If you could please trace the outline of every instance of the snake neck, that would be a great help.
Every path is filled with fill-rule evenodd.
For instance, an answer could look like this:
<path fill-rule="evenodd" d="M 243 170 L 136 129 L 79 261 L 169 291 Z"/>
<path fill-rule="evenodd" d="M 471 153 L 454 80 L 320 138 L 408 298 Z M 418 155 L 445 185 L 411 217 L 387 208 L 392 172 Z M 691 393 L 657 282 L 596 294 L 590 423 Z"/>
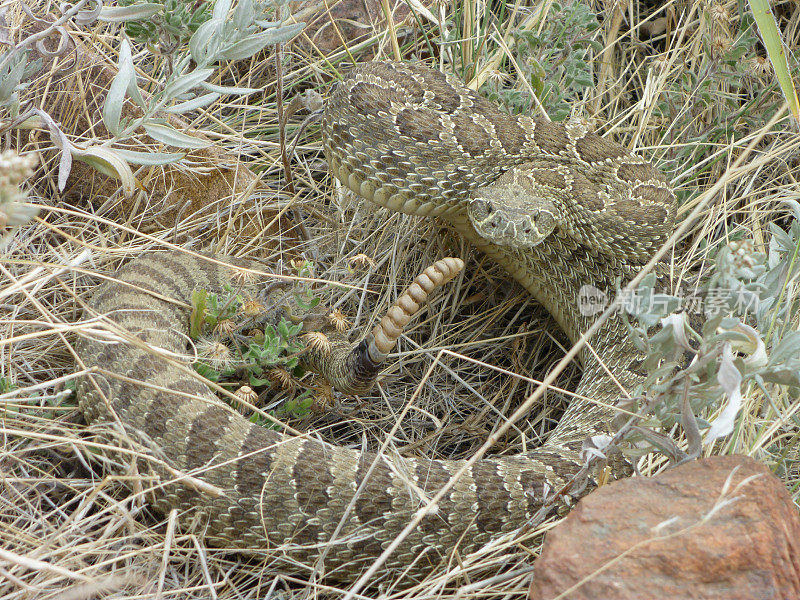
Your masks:
<path fill-rule="evenodd" d="M 521 249 L 497 245 L 483 239 L 475 230 L 465 214 L 443 218 L 479 250 L 497 262 L 550 313 L 569 338 L 574 343 L 588 330 L 612 298 L 618 286 L 623 286 L 635 273 L 635 267 L 621 263 L 615 263 L 608 256 L 599 254 L 587 247 L 582 247 L 567 237 L 554 235 L 547 244 Z M 603 341 L 594 352 L 585 348 L 579 356 L 584 368 L 594 368 L 606 364 L 618 365 L 620 345 L 628 346 L 627 337 L 618 333 L 624 329 L 617 316 L 612 316 L 594 337 Z"/>

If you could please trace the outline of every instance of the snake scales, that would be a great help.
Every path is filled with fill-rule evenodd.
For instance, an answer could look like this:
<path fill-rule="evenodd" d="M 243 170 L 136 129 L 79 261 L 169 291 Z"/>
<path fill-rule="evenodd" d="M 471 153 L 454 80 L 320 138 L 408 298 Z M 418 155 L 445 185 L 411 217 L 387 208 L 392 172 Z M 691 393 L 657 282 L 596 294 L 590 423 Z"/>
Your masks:
<path fill-rule="evenodd" d="M 323 116 L 323 145 L 332 173 L 347 186 L 374 203 L 409 214 L 440 217 L 501 265 L 552 313 L 573 340 L 592 322 L 578 310 L 577 296 L 584 283 L 608 290 L 625 281 L 671 233 L 676 201 L 663 176 L 644 160 L 573 121 L 561 126 L 540 118 L 508 115 L 474 92 L 425 67 L 396 63 L 371 63 L 356 67 L 332 91 Z M 117 421 L 155 448 L 155 456 L 175 469 L 223 489 L 220 496 L 174 481 L 175 471 L 155 469 L 166 483 L 154 492 L 157 510 L 176 508 L 191 515 L 210 543 L 245 549 L 268 549 L 307 569 L 323 554 L 325 574 L 340 579 L 353 578 L 376 558 L 429 497 L 442 487 L 463 462 L 417 458 L 393 459 L 271 431 L 254 425 L 213 398 L 211 391 L 178 362 L 144 350 L 142 342 L 179 354 L 185 353 L 186 304 L 193 288 L 217 288 L 232 278 L 232 270 L 223 263 L 158 253 L 128 264 L 114 281 L 103 284 L 90 302 L 90 312 L 104 314 L 131 335 L 126 343 L 109 343 L 86 337 L 77 349 L 85 364 L 96 371 L 81 384 L 81 405 L 88 421 Z M 640 377 L 635 372 L 636 355 L 619 320 L 611 318 L 591 341 L 594 352 L 583 353 L 584 374 L 571 405 L 546 445 L 523 455 L 482 459 L 474 465 L 388 559 L 387 567 L 429 569 L 457 552 L 469 553 L 503 532 L 517 528 L 581 467 L 580 444 L 608 421 L 611 410 L 595 403 L 611 404 Z"/>

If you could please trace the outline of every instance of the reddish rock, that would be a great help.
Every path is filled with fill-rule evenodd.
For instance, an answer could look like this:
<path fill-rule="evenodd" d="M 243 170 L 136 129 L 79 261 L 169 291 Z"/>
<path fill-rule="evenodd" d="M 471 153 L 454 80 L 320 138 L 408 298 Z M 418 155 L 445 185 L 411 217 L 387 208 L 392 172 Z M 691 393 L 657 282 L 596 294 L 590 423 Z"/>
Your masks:
<path fill-rule="evenodd" d="M 781 481 L 759 462 L 743 456 L 724 456 L 700 460 L 677 467 L 653 478 L 633 478 L 606 485 L 583 499 L 562 524 L 549 533 L 541 556 L 537 562 L 529 600 L 550 600 L 558 596 L 567 600 L 757 600 L 800 600 L 800 521 L 798 511 Z"/>

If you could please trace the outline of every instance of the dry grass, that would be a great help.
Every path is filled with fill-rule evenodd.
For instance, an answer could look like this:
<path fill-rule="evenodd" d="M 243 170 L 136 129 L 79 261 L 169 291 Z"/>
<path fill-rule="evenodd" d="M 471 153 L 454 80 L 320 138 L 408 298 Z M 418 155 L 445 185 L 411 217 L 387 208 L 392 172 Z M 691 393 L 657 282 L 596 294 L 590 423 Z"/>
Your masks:
<path fill-rule="evenodd" d="M 357 287 L 329 289 L 330 298 L 362 331 L 417 273 L 443 255 L 464 256 L 468 266 L 464 276 L 442 293 L 399 346 L 399 355 L 372 396 L 356 402 L 342 398 L 295 426 L 340 444 L 380 445 L 406 403 L 414 403 L 392 443 L 391 452 L 447 458 L 468 457 L 532 391 L 558 357 L 566 341 L 549 319 L 499 268 L 437 224 L 375 209 L 335 186 L 326 171 L 315 126 L 306 129 L 290 159 L 296 194 L 287 193 L 278 144 L 272 57 L 225 69 L 223 77 L 244 86 L 267 86 L 261 103 L 248 105 L 237 99 L 216 103 L 193 121 L 243 166 L 259 173 L 263 188 L 257 195 L 238 197 L 217 208 L 159 225 L 158 210 L 142 194 L 137 210 L 120 210 L 121 197 L 84 197 L 68 204 L 55 193 L 55 159 L 47 136 L 10 133 L 11 147 L 43 153 L 44 165 L 33 185 L 32 201 L 43 206 L 39 219 L 18 231 L 2 250 L 0 374 L 17 387 L 3 395 L 0 503 L 0 596 L 8 599 L 127 598 L 244 598 L 338 596 L 341 591 L 326 584 L 278 574 L 236 554 L 206 548 L 197 536 L 175 528 L 175 518 L 151 513 L 141 493 L 142 477 L 128 465 L 106 466 L 99 443 L 83 423 L 63 387 L 81 374 L 72 349 L 83 298 L 124 259 L 172 245 L 285 260 L 302 253 L 316 263 L 316 276 Z M 767 241 L 769 223 L 786 224 L 781 199 L 797 198 L 798 136 L 787 117 L 767 131 L 763 127 L 781 105 L 779 91 L 757 58 L 758 46 L 751 47 L 742 60 L 753 62 L 746 78 L 713 71 L 701 55 L 739 26 L 735 2 L 667 4 L 656 12 L 635 3 L 604 11 L 595 37 L 604 49 L 592 57 L 596 85 L 571 98 L 596 127 L 653 158 L 669 173 L 683 202 L 680 215 L 686 216 L 705 190 L 725 176 L 728 181 L 689 230 L 672 259 L 675 276 L 707 273 L 709 253 L 734 236 L 752 237 L 759 245 Z M 408 581 L 380 581 L 386 599 L 448 597 L 460 588 L 461 597 L 524 597 L 541 537 L 532 532 L 458 561 L 410 588 Z M 796 450 L 798 400 L 778 389 L 770 397 L 750 388 L 737 433 L 715 453 L 748 453 L 772 465 L 798 500 L 800 492 Z M 501 70 L 515 80 L 513 40 L 497 36 L 515 27 L 531 27 L 531 8 L 510 6 L 496 28 L 485 28 L 481 2 L 467 2 L 458 9 L 444 8 L 445 26 L 456 39 L 441 55 L 446 68 L 482 81 Z M 286 101 L 310 86 L 324 93 L 332 74 L 349 60 L 344 50 L 322 56 L 304 39 L 288 46 L 283 78 Z M 425 35 L 400 27 L 373 26 L 368 39 L 348 48 L 353 57 L 427 54 L 441 26 L 422 17 Z M 559 395 L 551 394 L 527 423 L 517 423 L 493 451 L 513 454 L 538 442 L 558 417 Z M 293 242 L 293 234 L 269 226 L 275 211 L 303 214 L 308 241 Z M 800 13 L 792 3 L 779 4 L 776 10 L 790 50 L 796 46 Z M 78 35 L 95 52 L 113 57 L 118 33 L 114 28 Z M 727 169 L 751 141 L 763 137 L 736 172 Z M 642 461 L 643 473 L 656 472 L 665 462 L 658 455 Z M 667 100 L 673 118 L 655 116 L 655 100 Z M 363 253 L 375 267 L 351 267 L 351 259 Z M 578 376 L 577 367 L 563 377 L 560 386 L 569 389 Z M 690 72 L 707 87 L 681 84 Z M 289 135 L 296 131 L 303 113 L 290 119 Z M 475 70 L 463 65 L 466 58 L 488 68 Z M 727 100 L 703 103 L 704 93 Z M 251 227 L 247 235 L 237 235 L 243 222 Z M 711 15 L 720 6 L 729 20 Z M 375 598 L 378 585 L 362 593 Z"/>

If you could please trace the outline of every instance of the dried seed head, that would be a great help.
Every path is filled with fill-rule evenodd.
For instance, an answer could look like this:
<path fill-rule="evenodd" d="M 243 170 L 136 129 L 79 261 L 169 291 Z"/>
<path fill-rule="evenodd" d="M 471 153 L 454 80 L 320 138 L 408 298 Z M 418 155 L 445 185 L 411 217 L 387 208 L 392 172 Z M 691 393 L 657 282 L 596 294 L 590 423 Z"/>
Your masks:
<path fill-rule="evenodd" d="M 342 332 L 346 331 L 350 325 L 349 321 L 342 312 L 337 309 L 329 313 L 328 318 L 329 323 L 334 326 L 337 331 Z"/>
<path fill-rule="evenodd" d="M 275 367 L 267 370 L 267 378 L 271 381 L 274 386 L 283 390 L 292 391 L 296 388 L 296 381 L 287 370 L 279 367 Z"/>
<path fill-rule="evenodd" d="M 258 399 L 258 395 L 251 387 L 247 386 L 242 386 L 233 394 L 238 398 L 244 402 L 252 405 L 256 403 Z"/>
<path fill-rule="evenodd" d="M 712 23 L 727 28 L 731 21 L 731 14 L 723 2 L 712 2 L 708 8 L 708 15 Z"/>
<path fill-rule="evenodd" d="M 14 189 L 30 177 L 38 161 L 35 155 L 29 154 L 23 156 L 19 156 L 16 151 L 8 149 L 0 153 L 0 189 Z"/>
<path fill-rule="evenodd" d="M 254 342 L 259 343 L 263 343 L 264 339 L 265 339 L 263 330 L 256 328 L 251 329 L 247 332 L 247 336 L 251 338 Z"/>
<path fill-rule="evenodd" d="M 320 405 L 325 406 L 331 406 L 334 402 L 334 398 L 333 389 L 330 383 L 324 380 L 319 380 L 315 386 L 313 396 L 314 402 L 314 406 Z"/>
<path fill-rule="evenodd" d="M 232 280 L 238 285 L 248 285 L 256 282 L 259 276 L 254 273 L 247 271 L 237 269 L 232 276 Z"/>
<path fill-rule="evenodd" d="M 770 62 L 767 57 L 760 56 L 756 56 L 748 60 L 747 71 L 749 75 L 756 78 L 760 78 L 771 75 L 773 70 Z"/>
<path fill-rule="evenodd" d="M 18 226 L 27 223 L 38 213 L 38 208 L 22 205 L 26 198 L 26 192 L 19 189 L 20 184 L 29 179 L 37 162 L 36 156 L 32 154 L 20 156 L 13 150 L 7 150 L 0 153 L 0 229 L 10 226 Z"/>
<path fill-rule="evenodd" d="M 222 336 L 229 336 L 235 331 L 236 327 L 234 321 L 230 319 L 225 319 L 218 322 L 214 329 L 214 332 Z"/>
<path fill-rule="evenodd" d="M 196 346 L 198 358 L 206 362 L 216 369 L 223 369 L 229 367 L 232 363 L 232 357 L 230 349 L 224 344 L 218 340 L 210 338 L 203 338 L 197 342 Z"/>
<path fill-rule="evenodd" d="M 731 40 L 730 36 L 726 33 L 718 33 L 713 36 L 711 40 L 711 47 L 715 57 L 724 53 L 729 49 L 731 44 Z"/>
<path fill-rule="evenodd" d="M 376 266 L 376 262 L 372 258 L 366 254 L 360 253 L 350 258 L 349 262 L 352 267 L 357 267 L 361 268 L 368 267 L 374 268 Z"/>
<path fill-rule="evenodd" d="M 261 314 L 265 307 L 258 301 L 251 298 L 244 301 L 241 306 L 240 310 L 242 314 L 246 317 L 250 318 L 254 318 Z"/>
<path fill-rule="evenodd" d="M 290 259 L 290 264 L 295 271 L 300 272 L 309 268 L 311 264 L 307 260 L 300 258 Z"/>
<path fill-rule="evenodd" d="M 308 333 L 307 333 L 302 336 L 305 342 L 307 348 L 321 352 L 326 352 L 330 350 L 331 345 L 326 335 L 318 331 L 313 331 Z"/>
<path fill-rule="evenodd" d="M 504 85 L 506 82 L 511 81 L 512 77 L 508 74 L 498 69 L 492 69 L 488 74 L 487 81 L 493 84 L 498 87 Z"/>
<path fill-rule="evenodd" d="M 655 57 L 652 59 L 651 64 L 653 71 L 657 74 L 663 74 L 667 70 L 669 63 L 669 58 L 664 54 Z"/>
<path fill-rule="evenodd" d="M 745 240 L 731 241 L 728 245 L 732 252 L 734 263 L 740 268 L 753 268 L 757 263 L 756 257 L 754 256 L 755 248 L 752 240 L 746 239 Z"/>

